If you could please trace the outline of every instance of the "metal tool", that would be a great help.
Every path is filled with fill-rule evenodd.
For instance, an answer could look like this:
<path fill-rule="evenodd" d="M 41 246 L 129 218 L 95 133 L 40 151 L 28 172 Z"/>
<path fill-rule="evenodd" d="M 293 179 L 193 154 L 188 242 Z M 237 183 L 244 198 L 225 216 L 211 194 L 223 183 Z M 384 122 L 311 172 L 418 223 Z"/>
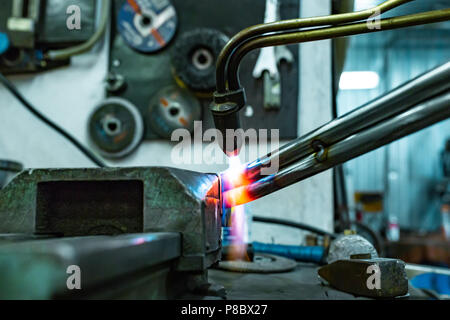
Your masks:
<path fill-rule="evenodd" d="M 207 269 L 219 261 L 221 252 L 221 218 L 220 187 L 217 175 L 199 173 L 176 169 L 154 168 L 65 169 L 27 170 L 20 174 L 0 192 L 0 298 L 11 299 L 65 299 L 72 298 L 95 299 L 174 299 L 191 292 L 198 294 L 223 296 L 223 288 L 207 284 Z M 67 285 L 73 266 L 80 269 L 82 290 L 69 290 Z M 35 280 L 27 281 L 38 274 Z"/>
<path fill-rule="evenodd" d="M 261 49 L 260 53 L 253 71 L 253 77 L 257 79 L 261 78 L 264 72 L 268 72 L 272 79 L 279 79 L 279 75 L 277 67 L 277 63 L 275 53 L 275 47 L 266 47 Z M 266 5 L 265 12 L 264 23 L 270 23 L 278 20 L 277 14 L 279 11 L 279 5 L 278 0 L 266 0 Z"/>
<path fill-rule="evenodd" d="M 286 46 L 280 46 L 278 47 L 268 47 L 262 48 L 253 71 L 253 77 L 257 79 L 263 78 L 264 88 L 264 101 L 263 105 L 266 110 L 279 109 L 281 106 L 281 82 L 280 73 L 277 66 L 283 61 L 288 63 L 292 63 L 294 59 L 292 54 Z M 270 23 L 281 19 L 279 0 L 266 0 L 266 9 L 264 23 Z"/>
<path fill-rule="evenodd" d="M 292 53 L 288 48 L 287 46 L 281 45 L 283 46 L 279 46 L 275 47 L 275 52 L 276 60 L 278 65 L 282 63 L 283 62 L 290 64 L 294 62 L 294 57 Z"/>
<path fill-rule="evenodd" d="M 279 73 L 278 66 L 282 61 L 286 61 L 287 63 L 291 63 L 295 60 L 290 50 L 284 45 L 275 47 L 266 47 L 262 48 L 258 57 L 255 67 L 253 71 L 253 77 L 257 79 L 261 78 L 264 72 L 268 72 L 271 79 L 278 80 L 281 78 Z M 270 23 L 281 20 L 279 0 L 266 0 L 266 8 L 264 22 L 265 24 Z"/>
<path fill-rule="evenodd" d="M 219 186 L 217 176 L 175 169 L 154 167 L 150 168 L 77 169 L 25 170 L 0 191 L 0 233 L 34 235 L 53 235 L 69 237 L 100 235 L 114 235 L 128 233 L 167 232 L 177 232 L 183 235 L 181 255 L 176 267 L 177 271 L 202 271 L 219 260 L 221 244 L 221 214 Z"/>
<path fill-rule="evenodd" d="M 240 124 L 238 112 L 246 105 L 245 91 L 240 85 L 238 72 L 240 63 L 247 53 L 259 48 L 299 43 L 388 30 L 450 20 L 450 9 L 439 10 L 379 20 L 379 28 L 368 28 L 367 24 L 374 15 L 382 14 L 412 0 L 389 0 L 373 8 L 358 12 L 319 17 L 280 21 L 253 26 L 242 31 L 232 38 L 227 44 L 219 57 L 216 73 L 217 90 L 214 95 L 215 103 L 211 105 L 211 109 L 215 123 L 217 129 L 224 135 L 228 129 L 237 130 Z M 233 154 L 239 153 L 238 144 L 235 150 L 227 150 L 223 147 L 224 153 Z"/>
<path fill-rule="evenodd" d="M 216 129 L 220 132 L 221 137 L 218 141 L 221 148 L 227 156 L 232 157 L 239 154 L 243 143 L 243 136 L 238 129 L 241 128 L 241 120 L 238 113 L 240 109 L 239 104 L 233 103 L 225 103 L 221 104 L 211 103 L 210 110 L 213 116 Z"/>
<path fill-rule="evenodd" d="M 267 110 L 276 110 L 280 109 L 281 105 L 281 81 L 273 79 L 268 72 L 263 72 L 263 78 L 264 98 L 263 107 Z"/>
<path fill-rule="evenodd" d="M 450 93 L 449 89 L 450 66 L 449 62 L 413 80 L 381 97 L 334 120 L 316 130 L 285 145 L 279 149 L 262 158 L 243 166 L 241 184 L 234 184 L 233 189 L 224 193 L 223 197 L 226 206 L 235 206 L 251 201 L 278 190 L 368 152 L 435 123 L 447 119 L 450 115 Z M 226 172 L 222 175 L 224 190 L 230 188 L 226 182 L 227 176 Z"/>
<path fill-rule="evenodd" d="M 378 254 L 375 248 L 368 240 L 361 236 L 356 234 L 351 235 L 342 235 L 338 237 L 338 238 L 331 242 L 326 261 L 330 264 L 336 261 L 341 260 L 350 259 L 351 256 L 361 254 L 370 254 L 371 258 L 378 258 Z"/>
<path fill-rule="evenodd" d="M 404 262 L 397 259 L 377 258 L 371 259 L 369 255 L 352 256 L 352 259 L 339 260 L 324 266 L 318 270 L 318 274 L 332 286 L 339 290 L 356 295 L 377 298 L 391 298 L 404 296 L 408 294 L 408 279 L 406 275 Z"/>

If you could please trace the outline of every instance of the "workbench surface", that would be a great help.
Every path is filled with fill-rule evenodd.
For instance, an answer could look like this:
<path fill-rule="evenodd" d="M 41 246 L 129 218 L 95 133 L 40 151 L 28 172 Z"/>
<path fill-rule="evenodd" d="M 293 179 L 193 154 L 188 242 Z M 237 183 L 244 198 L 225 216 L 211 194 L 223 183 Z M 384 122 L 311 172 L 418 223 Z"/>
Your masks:
<path fill-rule="evenodd" d="M 290 272 L 267 274 L 230 272 L 216 269 L 209 270 L 209 281 L 224 286 L 227 292 L 227 299 L 230 300 L 366 300 L 369 298 L 359 297 L 336 290 L 324 284 L 317 274 L 318 266 L 314 264 L 298 263 L 297 268 Z M 410 295 L 409 299 L 427 299 L 430 298 L 421 291 L 410 286 Z"/>

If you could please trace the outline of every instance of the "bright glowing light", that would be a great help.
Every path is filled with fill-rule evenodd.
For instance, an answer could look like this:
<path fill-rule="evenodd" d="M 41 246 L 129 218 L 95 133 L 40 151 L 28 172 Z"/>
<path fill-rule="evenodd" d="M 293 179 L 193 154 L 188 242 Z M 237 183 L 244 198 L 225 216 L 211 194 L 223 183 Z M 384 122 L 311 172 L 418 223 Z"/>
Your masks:
<path fill-rule="evenodd" d="M 241 162 L 239 157 L 237 156 L 233 157 L 230 157 L 229 160 L 229 165 L 231 169 L 235 169 L 240 167 L 241 166 Z"/>
<path fill-rule="evenodd" d="M 233 203 L 231 211 L 231 233 L 233 241 L 231 247 L 230 254 L 235 260 L 246 259 L 246 251 L 248 240 L 248 228 L 246 219 L 245 208 L 243 205 L 239 206 L 233 206 L 241 199 L 233 199 L 233 197 L 238 197 L 240 192 L 227 192 L 229 198 L 223 200 L 227 203 Z M 232 187 L 238 184 L 244 178 L 242 173 L 245 168 L 246 167 L 242 166 L 238 156 L 229 158 L 229 166 L 230 166 L 225 175 L 228 184 Z"/>
<path fill-rule="evenodd" d="M 357 71 L 353 72 L 343 72 L 341 76 L 339 86 L 341 90 L 354 90 L 373 89 L 378 87 L 380 80 L 379 76 L 376 72 L 368 71 Z"/>
<path fill-rule="evenodd" d="M 248 193 L 246 189 L 246 186 L 243 186 L 224 192 L 223 196 L 224 198 L 224 202 L 227 207 L 234 207 L 242 205 L 250 202 L 253 200 Z"/>

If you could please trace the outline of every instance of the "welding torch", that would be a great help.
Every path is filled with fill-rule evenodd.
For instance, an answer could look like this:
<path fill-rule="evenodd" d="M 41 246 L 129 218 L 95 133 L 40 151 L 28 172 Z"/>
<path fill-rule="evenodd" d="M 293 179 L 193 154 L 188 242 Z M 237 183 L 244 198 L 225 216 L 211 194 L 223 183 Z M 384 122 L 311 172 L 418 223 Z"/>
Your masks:
<path fill-rule="evenodd" d="M 243 132 L 241 128 L 239 112 L 246 104 L 245 90 L 241 87 L 239 79 L 239 69 L 240 63 L 245 56 L 253 50 L 266 47 L 300 43 L 382 31 L 445 21 L 450 20 L 450 9 L 437 10 L 421 13 L 372 21 L 378 16 L 413 0 L 388 0 L 373 8 L 357 12 L 347 13 L 318 17 L 286 20 L 252 26 L 240 32 L 231 39 L 224 48 L 219 56 L 216 68 L 216 80 L 217 90 L 214 94 L 214 101 L 210 107 L 216 128 L 221 134 L 222 138 L 219 143 L 223 151 L 229 156 L 235 156 L 239 154 L 243 141 Z"/>

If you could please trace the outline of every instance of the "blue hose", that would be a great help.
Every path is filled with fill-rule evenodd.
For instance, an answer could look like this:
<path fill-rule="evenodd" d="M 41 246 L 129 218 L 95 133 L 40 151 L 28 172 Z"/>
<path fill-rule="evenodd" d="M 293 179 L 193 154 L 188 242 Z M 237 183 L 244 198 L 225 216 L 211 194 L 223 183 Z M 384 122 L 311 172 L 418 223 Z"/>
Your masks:
<path fill-rule="evenodd" d="M 320 246 L 300 246 L 288 245 L 268 244 L 257 242 L 253 242 L 252 244 L 254 252 L 273 254 L 285 257 L 299 261 L 303 262 L 322 263 L 324 258 L 325 252 L 325 248 Z"/>

